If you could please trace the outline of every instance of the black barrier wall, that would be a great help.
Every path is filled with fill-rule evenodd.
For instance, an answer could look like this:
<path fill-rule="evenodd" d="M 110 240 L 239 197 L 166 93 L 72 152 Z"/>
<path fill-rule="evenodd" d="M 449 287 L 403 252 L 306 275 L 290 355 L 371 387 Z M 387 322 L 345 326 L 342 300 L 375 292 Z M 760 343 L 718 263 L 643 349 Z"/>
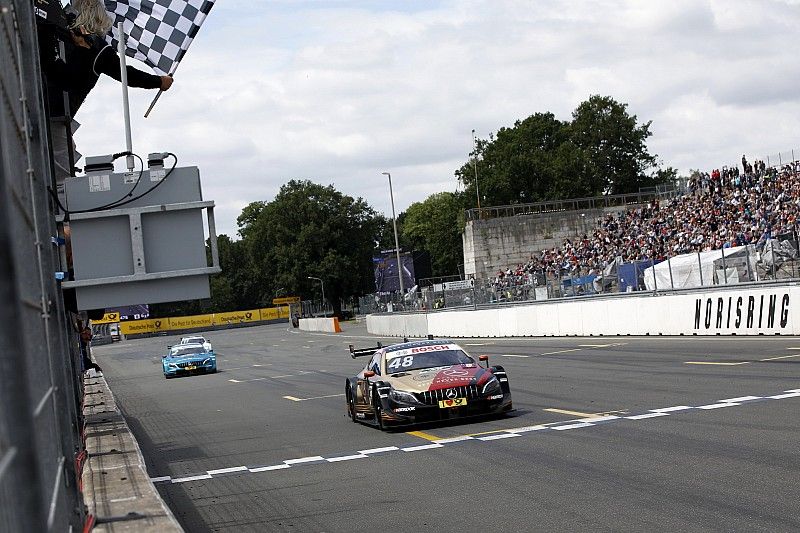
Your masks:
<path fill-rule="evenodd" d="M 57 234 L 47 189 L 53 182 L 47 138 L 48 126 L 44 108 L 33 8 L 31 0 L 0 0 L 0 532 L 82 530 L 85 518 L 84 504 L 79 489 L 79 471 L 83 455 L 80 413 L 82 386 L 76 336 L 64 307 L 62 293 L 55 279 L 55 272 L 66 270 L 59 262 L 60 249 L 51 239 Z"/>

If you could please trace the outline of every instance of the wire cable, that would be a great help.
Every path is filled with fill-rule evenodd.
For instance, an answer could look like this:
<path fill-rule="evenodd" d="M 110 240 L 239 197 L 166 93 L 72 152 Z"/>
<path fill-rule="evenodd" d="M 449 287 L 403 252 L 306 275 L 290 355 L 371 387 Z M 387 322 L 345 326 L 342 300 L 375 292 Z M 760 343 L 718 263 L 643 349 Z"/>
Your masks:
<path fill-rule="evenodd" d="M 50 186 L 48 189 L 56 204 L 65 214 L 65 220 L 68 220 L 70 214 L 74 214 L 94 212 L 121 207 L 142 198 L 153 191 L 163 183 L 171 174 L 176 168 L 178 161 L 177 156 L 170 152 L 166 152 L 166 157 L 173 157 L 173 164 L 163 177 L 154 185 L 140 194 L 133 196 L 133 193 L 139 184 L 144 172 L 144 162 L 140 156 L 136 154 L 131 154 L 123 152 L 118 154 L 114 154 L 114 158 L 126 155 L 132 155 L 139 159 L 141 165 L 141 169 L 138 177 L 132 188 L 121 198 L 107 204 L 86 209 L 78 210 L 69 210 L 62 204 L 56 192 Z"/>

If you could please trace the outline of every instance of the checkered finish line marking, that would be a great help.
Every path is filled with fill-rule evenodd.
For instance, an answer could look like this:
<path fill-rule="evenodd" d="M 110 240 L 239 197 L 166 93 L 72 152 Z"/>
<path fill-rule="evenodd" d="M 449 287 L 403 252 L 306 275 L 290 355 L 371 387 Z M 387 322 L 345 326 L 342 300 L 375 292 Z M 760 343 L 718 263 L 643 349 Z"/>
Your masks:
<path fill-rule="evenodd" d="M 288 459 L 274 465 L 240 466 L 217 469 L 178 477 L 166 476 L 152 477 L 151 481 L 156 484 L 165 483 L 177 484 L 211 479 L 224 476 L 259 473 L 285 469 L 305 465 L 333 463 L 368 458 L 381 454 L 399 452 L 406 453 L 443 448 L 450 445 L 468 441 L 487 442 L 523 436 L 527 433 L 546 431 L 555 431 L 559 432 L 630 420 L 636 421 L 669 416 L 674 413 L 692 410 L 703 411 L 740 406 L 744 404 L 763 401 L 780 400 L 800 397 L 800 389 L 791 389 L 775 395 L 765 396 L 744 396 L 720 400 L 709 404 L 694 406 L 680 405 L 649 410 L 645 413 L 621 416 L 611 415 L 558 423 L 554 425 L 538 425 L 499 430 L 486 435 L 476 436 L 465 435 L 435 440 L 429 444 L 402 447 L 390 446 L 361 450 L 328 457 L 316 456 Z"/>

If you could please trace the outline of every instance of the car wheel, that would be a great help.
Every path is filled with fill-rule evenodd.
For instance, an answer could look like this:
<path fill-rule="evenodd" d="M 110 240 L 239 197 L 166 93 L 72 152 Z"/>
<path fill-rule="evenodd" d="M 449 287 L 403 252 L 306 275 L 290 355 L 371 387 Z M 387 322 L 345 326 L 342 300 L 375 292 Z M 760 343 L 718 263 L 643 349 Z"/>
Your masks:
<path fill-rule="evenodd" d="M 357 423 L 357 419 L 355 411 L 354 399 L 353 399 L 350 385 L 348 384 L 346 387 L 346 399 L 348 415 L 354 423 Z"/>
<path fill-rule="evenodd" d="M 373 407 L 375 419 L 377 425 L 380 430 L 385 430 L 385 428 L 382 416 L 382 408 L 380 404 L 380 400 L 376 389 L 373 394 Z"/>

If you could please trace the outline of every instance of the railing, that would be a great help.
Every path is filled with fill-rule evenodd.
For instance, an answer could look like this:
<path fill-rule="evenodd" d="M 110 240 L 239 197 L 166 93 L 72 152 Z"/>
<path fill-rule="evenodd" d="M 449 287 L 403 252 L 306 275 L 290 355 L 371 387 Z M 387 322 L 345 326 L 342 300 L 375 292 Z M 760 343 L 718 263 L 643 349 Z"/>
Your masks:
<path fill-rule="evenodd" d="M 663 189 L 655 187 L 650 190 L 635 193 L 549 201 L 544 202 L 477 208 L 466 210 L 465 215 L 466 220 L 483 220 L 504 217 L 508 217 L 524 215 L 537 215 L 560 212 L 599 209 L 613 207 L 622 207 L 630 205 L 645 204 L 656 199 L 668 199 L 680 194 L 676 188 Z"/>
<path fill-rule="evenodd" d="M 800 157 L 800 149 L 794 149 L 786 151 L 780 152 L 776 154 L 771 154 L 766 156 L 762 159 L 768 167 L 780 167 L 787 164 L 796 162 Z"/>
<path fill-rule="evenodd" d="M 362 314 L 400 311 L 427 312 L 456 308 L 472 308 L 569 298 L 588 298 L 600 296 L 651 293 L 746 283 L 773 283 L 800 282 L 800 259 L 796 239 L 780 241 L 773 239 L 761 246 L 751 245 L 735 248 L 671 257 L 663 261 L 640 261 L 616 264 L 601 273 L 581 271 L 566 273 L 527 272 L 521 275 L 508 275 L 498 279 L 476 279 L 462 289 L 451 283 L 432 284 L 402 298 L 396 293 L 379 294 L 363 297 L 360 302 Z"/>

